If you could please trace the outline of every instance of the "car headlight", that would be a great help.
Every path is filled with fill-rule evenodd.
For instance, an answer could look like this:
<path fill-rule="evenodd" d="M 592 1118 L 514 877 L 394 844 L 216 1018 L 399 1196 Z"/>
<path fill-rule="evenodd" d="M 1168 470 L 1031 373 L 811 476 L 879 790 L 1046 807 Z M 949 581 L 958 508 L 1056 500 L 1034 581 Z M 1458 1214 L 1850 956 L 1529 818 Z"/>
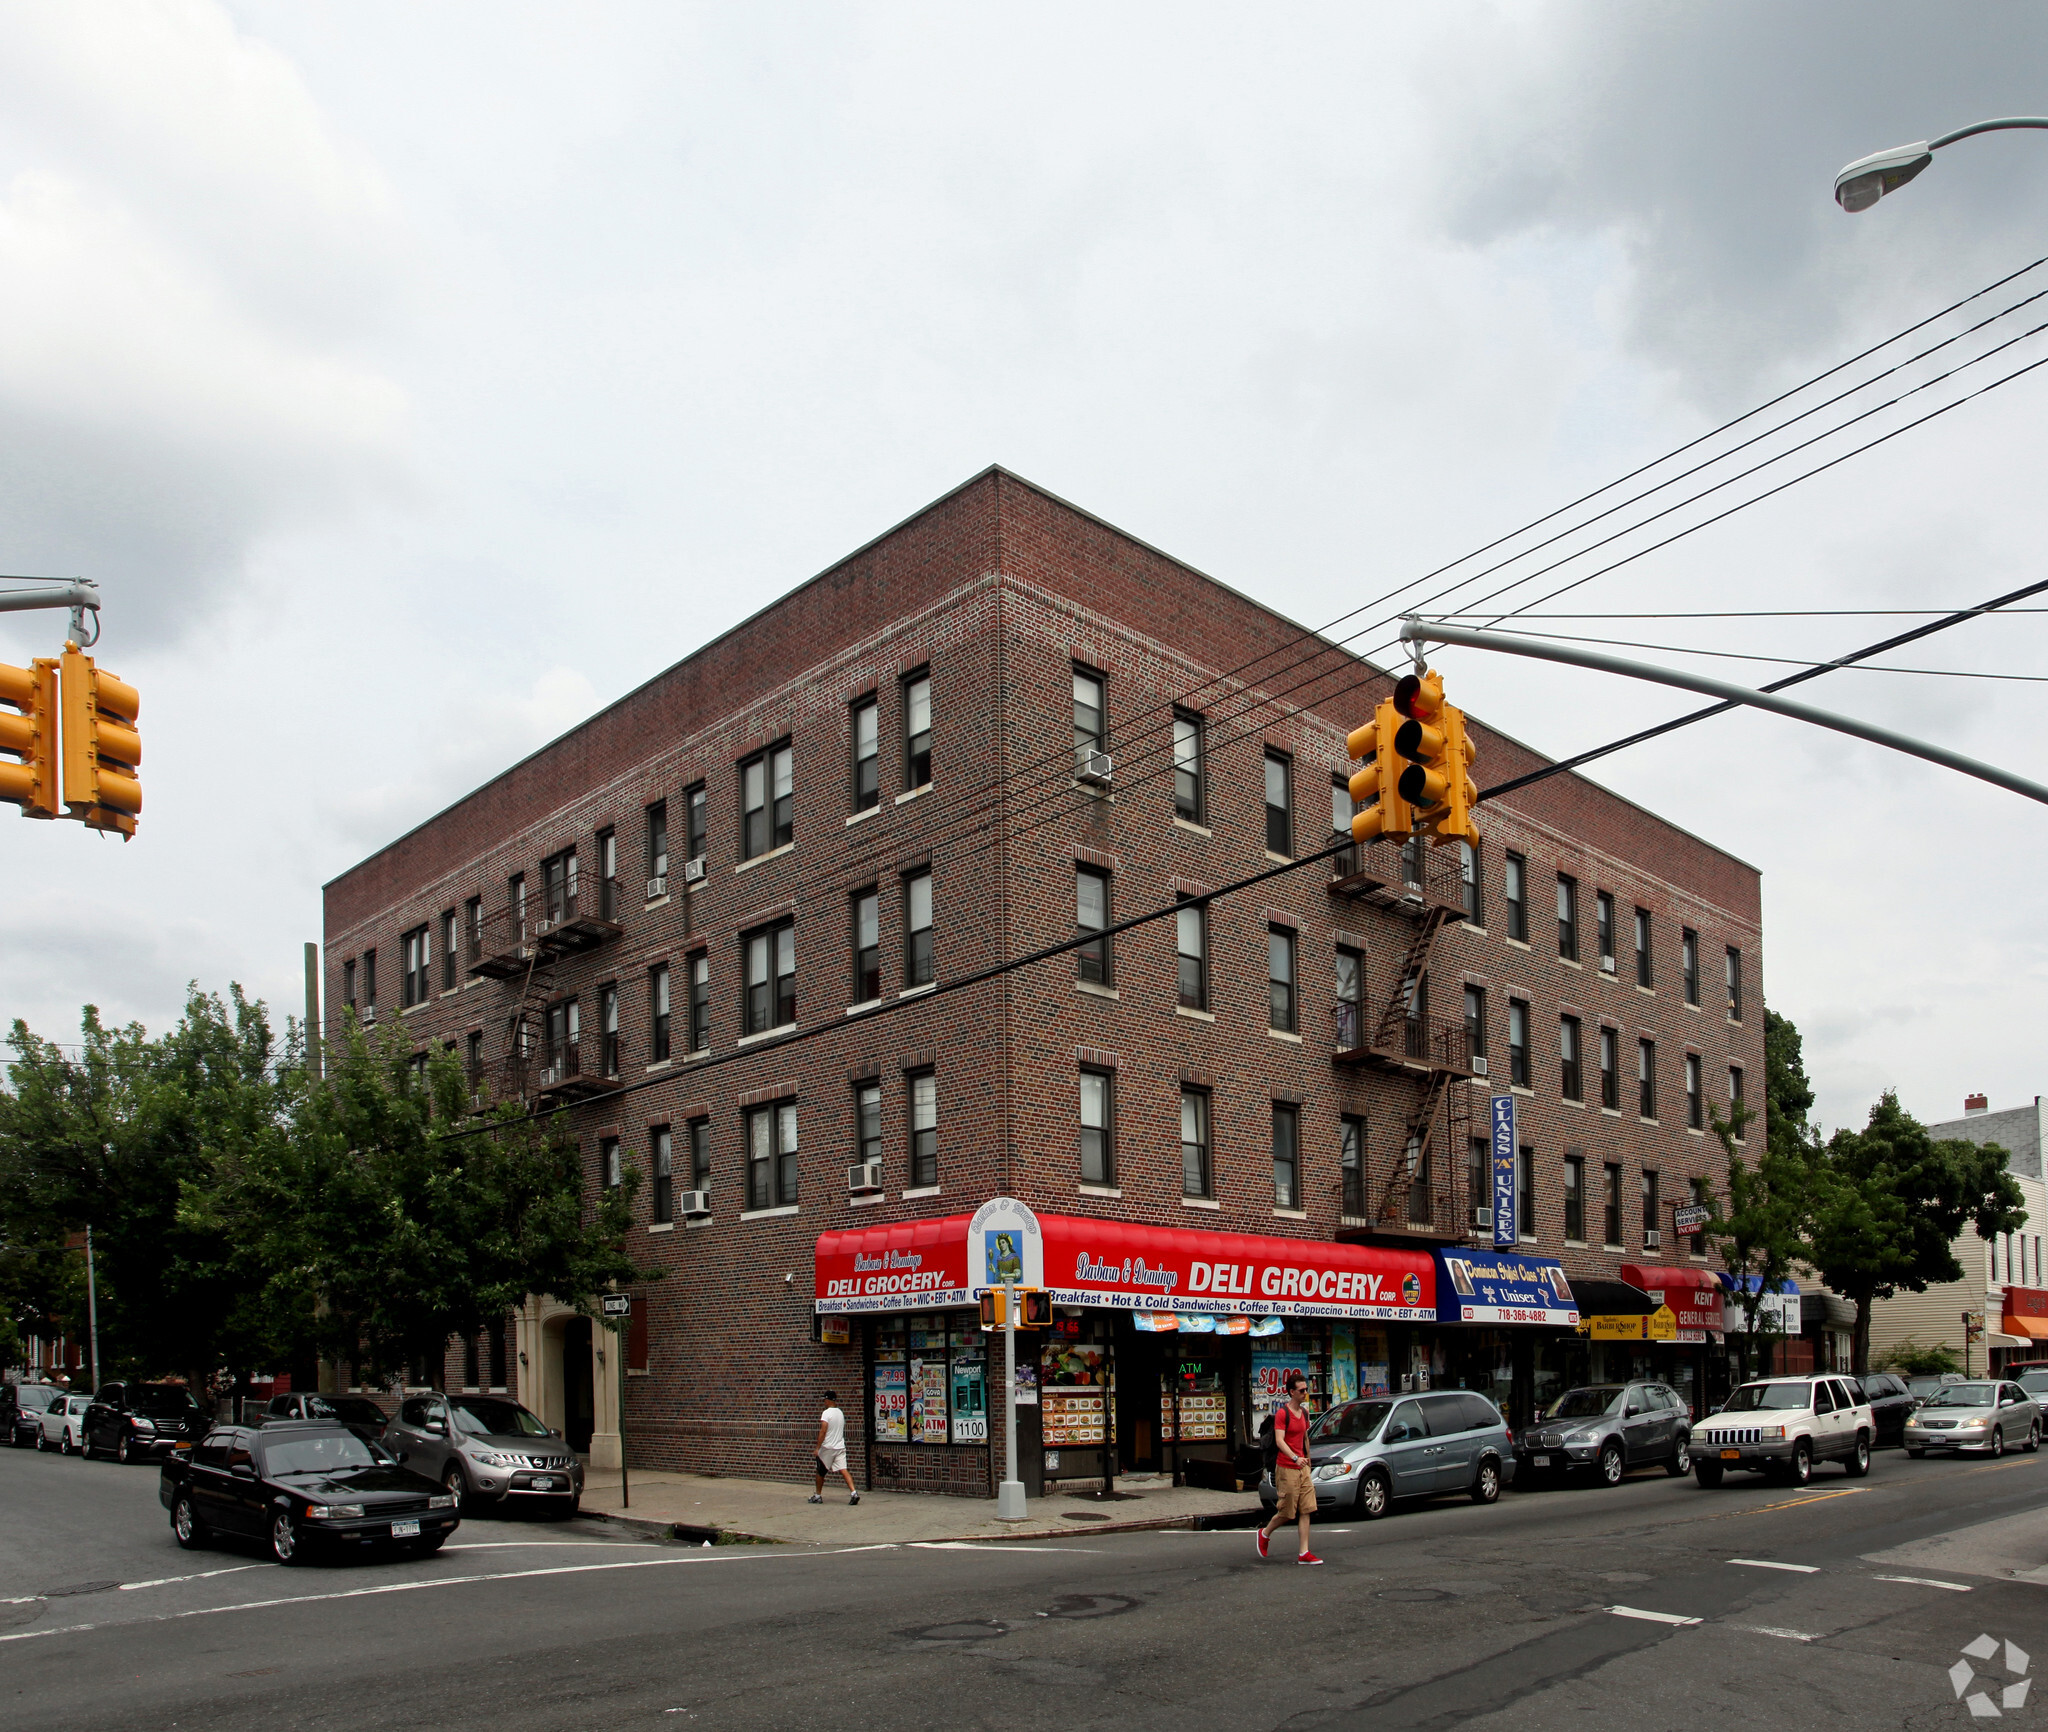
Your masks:
<path fill-rule="evenodd" d="M 1982 1431 L 1986 1429 L 1987 1421 L 1980 1419 L 1959 1422 L 1956 1428 L 1959 1431 Z"/>
<path fill-rule="evenodd" d="M 153 1433 L 155 1429 L 154 1423 L 149 1419 L 137 1416 L 131 1416 L 132 1425 L 137 1432 Z"/>
<path fill-rule="evenodd" d="M 477 1451 L 472 1454 L 471 1459 L 481 1464 L 501 1468 L 507 1468 L 521 1465 L 519 1458 L 506 1453 L 490 1451 Z"/>
<path fill-rule="evenodd" d="M 1763 1440 L 1783 1440 L 1787 1434 L 1786 1428 L 1783 1424 L 1775 1426 L 1765 1426 L 1759 1428 L 1759 1437 Z"/>
<path fill-rule="evenodd" d="M 1580 1429 L 1565 1433 L 1561 1441 L 1566 1445 L 1587 1445 L 1597 1441 L 1598 1433 L 1589 1429 Z"/>
<path fill-rule="evenodd" d="M 1356 1471 L 1355 1464 L 1347 1460 L 1328 1461 L 1315 1467 L 1312 1471 L 1312 1478 L 1318 1480 L 1333 1480 L 1348 1476 Z"/>
<path fill-rule="evenodd" d="M 305 1512 L 306 1518 L 312 1520 L 344 1519 L 361 1517 L 364 1513 L 364 1506 L 360 1504 L 332 1504 L 328 1505 L 309 1505 Z"/>
<path fill-rule="evenodd" d="M 451 1495 L 437 1495 L 429 1498 L 428 1503 L 428 1508 L 454 1508 L 456 1501 L 455 1497 Z"/>

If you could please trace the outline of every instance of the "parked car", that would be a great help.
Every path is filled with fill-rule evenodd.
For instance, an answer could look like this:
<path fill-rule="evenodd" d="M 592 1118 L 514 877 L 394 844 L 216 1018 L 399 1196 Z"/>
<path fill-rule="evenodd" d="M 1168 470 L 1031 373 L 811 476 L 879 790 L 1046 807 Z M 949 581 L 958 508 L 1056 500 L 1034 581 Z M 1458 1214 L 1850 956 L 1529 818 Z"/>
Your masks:
<path fill-rule="evenodd" d="M 1879 1446 L 1899 1444 L 1903 1439 L 1904 1426 L 1919 1403 L 1902 1378 L 1893 1373 L 1873 1372 L 1861 1378 L 1862 1391 L 1871 1408 L 1875 1425 L 1874 1443 Z"/>
<path fill-rule="evenodd" d="M 2039 1447 L 2042 1428 L 2042 1406 L 2017 1383 L 2005 1380 L 1965 1382 L 1947 1385 L 1915 1412 L 1905 1427 L 1904 1439 L 1908 1455 L 1918 1458 L 1930 1453 L 1980 1448 L 1995 1456 L 2002 1455 L 2010 1444 L 2031 1453 Z"/>
<path fill-rule="evenodd" d="M 584 1467 L 565 1441 L 519 1403 L 503 1397 L 435 1394 L 405 1397 L 382 1440 L 399 1461 L 434 1478 L 458 1501 L 458 1508 L 528 1502 L 542 1497 L 573 1515 L 584 1484 Z"/>
<path fill-rule="evenodd" d="M 1692 1425 L 1687 1404 L 1667 1386 L 1651 1382 L 1586 1386 L 1565 1391 L 1514 1440 L 1516 1459 L 1531 1483 L 1563 1477 L 1575 1468 L 1592 1468 L 1600 1485 L 1618 1485 L 1629 1468 L 1660 1462 L 1672 1477 L 1690 1472 Z"/>
<path fill-rule="evenodd" d="M 1839 1459 L 1852 1477 L 1868 1474 L 1876 1427 L 1870 1404 L 1856 1381 L 1830 1374 L 1761 1379 L 1740 1385 L 1719 1411 L 1699 1424 L 1693 1440 L 1695 1478 L 1702 1487 L 1717 1487 L 1732 1468 L 1767 1473 L 1803 1486 L 1817 1461 Z"/>
<path fill-rule="evenodd" d="M 259 1422 L 265 1426 L 282 1420 L 327 1419 L 339 1421 L 367 1442 L 381 1438 L 389 1422 L 389 1415 L 375 1402 L 360 1396 L 303 1392 L 272 1397 Z"/>
<path fill-rule="evenodd" d="M 1473 1391 L 1442 1391 L 1425 1394 L 1363 1398 L 1328 1409 L 1313 1422 L 1308 1438 L 1311 1470 L 1319 1507 L 1372 1519 L 1384 1515 L 1395 1500 L 1462 1492 L 1478 1503 L 1493 1503 L 1516 1469 L 1507 1424 L 1489 1400 Z M 1261 1478 L 1260 1495 L 1269 1516 L 1277 1504 L 1277 1491 L 1270 1474 Z"/>
<path fill-rule="evenodd" d="M 1909 1393 L 1918 1401 L 1923 1402 L 1931 1398 L 1945 1386 L 1966 1381 L 1961 1373 L 1918 1374 L 1907 1379 Z"/>
<path fill-rule="evenodd" d="M 83 1421 L 93 1399 L 89 1396 L 72 1392 L 50 1403 L 41 1416 L 41 1428 L 37 1440 L 38 1450 L 57 1449 L 61 1454 L 83 1453 Z"/>
<path fill-rule="evenodd" d="M 2048 1403 L 2048 1369 L 2028 1369 L 2018 1374 L 2016 1380 L 2021 1388 L 2038 1402 Z"/>
<path fill-rule="evenodd" d="M 173 1452 L 163 1463 L 158 1491 L 179 1544 L 189 1550 L 205 1546 L 220 1534 L 260 1539 L 280 1564 L 297 1564 L 314 1549 L 369 1551 L 382 1543 L 422 1554 L 437 1551 L 460 1524 L 455 1499 L 430 1480 L 394 1462 L 379 1445 L 362 1440 L 338 1420 L 298 1420 L 260 1427 L 227 1426 L 210 1429 L 193 1450 Z"/>
<path fill-rule="evenodd" d="M 124 1465 L 153 1455 L 169 1454 L 179 1442 L 195 1442 L 211 1424 L 203 1409 L 182 1385 L 118 1382 L 103 1386 L 93 1397 L 85 1421 L 85 1454 L 111 1453 Z"/>
<path fill-rule="evenodd" d="M 42 1417 L 47 1408 L 65 1396 L 66 1392 L 58 1386 L 45 1384 L 23 1384 L 15 1388 L 8 1443 L 13 1447 L 40 1446 Z"/>

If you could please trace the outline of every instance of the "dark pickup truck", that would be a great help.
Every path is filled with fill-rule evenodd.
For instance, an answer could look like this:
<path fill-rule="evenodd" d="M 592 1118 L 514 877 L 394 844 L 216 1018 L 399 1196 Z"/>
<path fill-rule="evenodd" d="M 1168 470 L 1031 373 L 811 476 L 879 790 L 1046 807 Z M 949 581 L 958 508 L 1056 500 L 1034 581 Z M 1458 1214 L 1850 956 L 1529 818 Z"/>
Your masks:
<path fill-rule="evenodd" d="M 280 1564 L 296 1564 L 313 1548 L 336 1552 L 395 1546 L 416 1554 L 436 1552 L 460 1523 L 454 1499 L 436 1483 L 396 1463 L 389 1454 L 334 1420 L 279 1421 L 262 1427 L 218 1426 L 190 1449 L 178 1448 L 163 1464 L 159 1494 L 179 1544 L 189 1550 L 205 1546 L 216 1536 L 239 1536 L 261 1541 Z"/>

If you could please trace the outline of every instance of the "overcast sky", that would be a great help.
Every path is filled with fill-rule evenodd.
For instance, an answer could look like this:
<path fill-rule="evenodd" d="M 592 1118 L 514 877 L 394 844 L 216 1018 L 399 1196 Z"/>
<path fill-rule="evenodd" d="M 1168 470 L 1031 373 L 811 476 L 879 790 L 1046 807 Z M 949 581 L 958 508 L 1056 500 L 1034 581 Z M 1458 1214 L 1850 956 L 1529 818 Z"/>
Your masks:
<path fill-rule="evenodd" d="M 298 1007 L 301 943 L 319 935 L 319 885 L 381 843 L 991 462 L 999 462 L 1307 623 L 1320 624 L 1676 446 L 2047 251 L 2048 140 L 2021 132 L 1963 142 L 1902 193 L 1852 220 L 1828 196 L 1843 161 L 1988 116 L 2041 111 L 2048 15 L 2017 7 L 1699 5 L 1158 7 L 320 5 L 0 3 L 0 572 L 96 577 L 108 599 L 99 659 L 143 691 L 147 809 L 137 842 L 0 818 L 0 1015 L 70 1039 L 82 1001 L 160 1027 L 192 979 Z M 1857 1122 L 1885 1086 L 1928 1119 L 2048 1093 L 2041 1034 L 2048 924 L 2039 882 L 2048 811 L 1976 782 L 1770 717 L 1733 717 L 1606 761 L 1600 778 L 1763 868 L 1768 1000 L 1802 1027 L 1826 1123 Z M 1610 611 L 1962 606 L 2042 576 L 2044 369 L 1553 605 Z M 1840 672 L 1806 695 L 2038 775 L 2048 726 L 2042 686 Z M 1559 755 L 1688 707 L 1675 693 L 1468 652 L 1437 657 L 1469 708 Z M 1549 625 L 1653 642 L 1827 658 L 1906 621 L 1843 619 Z M 1891 661 L 1917 667 L 2041 673 L 2048 616 L 1964 626 Z M 62 615 L 0 615 L 0 660 L 54 651 Z M 1785 668 L 1694 662 L 1759 683 Z"/>

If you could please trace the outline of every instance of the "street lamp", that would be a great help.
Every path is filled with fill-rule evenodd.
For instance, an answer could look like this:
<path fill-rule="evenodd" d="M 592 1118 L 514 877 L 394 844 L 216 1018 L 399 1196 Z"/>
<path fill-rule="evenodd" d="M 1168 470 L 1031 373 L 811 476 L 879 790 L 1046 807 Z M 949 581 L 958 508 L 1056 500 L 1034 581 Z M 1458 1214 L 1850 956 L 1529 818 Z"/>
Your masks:
<path fill-rule="evenodd" d="M 1962 139 L 1985 132 L 2015 129 L 2048 129 L 2048 118 L 2000 118 L 1964 127 L 1931 140 L 1888 149 L 1853 161 L 1836 175 L 1834 197 L 1843 210 L 1852 214 L 1868 209 L 1885 195 L 1906 185 L 1930 164 L 1933 152 Z"/>

